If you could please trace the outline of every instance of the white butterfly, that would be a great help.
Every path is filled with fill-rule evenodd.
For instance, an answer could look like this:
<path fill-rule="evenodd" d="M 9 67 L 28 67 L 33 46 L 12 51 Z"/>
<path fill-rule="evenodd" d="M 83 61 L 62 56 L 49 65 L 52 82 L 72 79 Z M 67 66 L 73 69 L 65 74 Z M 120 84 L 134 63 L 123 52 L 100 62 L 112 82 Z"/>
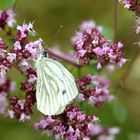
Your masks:
<path fill-rule="evenodd" d="M 72 75 L 63 65 L 56 61 L 50 58 L 48 58 L 47 53 L 47 52 L 42 53 L 44 54 L 39 54 L 36 61 L 35 66 L 37 74 L 37 80 L 36 93 L 37 107 L 39 111 L 46 115 L 57 115 L 62 113 L 67 105 L 78 95 L 78 90 L 73 76 Z"/>

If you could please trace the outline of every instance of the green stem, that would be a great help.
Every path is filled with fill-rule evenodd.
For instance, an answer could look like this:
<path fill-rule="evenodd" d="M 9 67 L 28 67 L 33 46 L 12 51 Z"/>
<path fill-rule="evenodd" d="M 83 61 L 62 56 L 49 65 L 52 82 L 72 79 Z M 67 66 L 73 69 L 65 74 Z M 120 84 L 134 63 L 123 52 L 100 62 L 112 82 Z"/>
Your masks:
<path fill-rule="evenodd" d="M 118 0 L 114 0 L 114 44 L 117 43 L 117 36 L 118 24 L 117 26 L 118 18 Z"/>

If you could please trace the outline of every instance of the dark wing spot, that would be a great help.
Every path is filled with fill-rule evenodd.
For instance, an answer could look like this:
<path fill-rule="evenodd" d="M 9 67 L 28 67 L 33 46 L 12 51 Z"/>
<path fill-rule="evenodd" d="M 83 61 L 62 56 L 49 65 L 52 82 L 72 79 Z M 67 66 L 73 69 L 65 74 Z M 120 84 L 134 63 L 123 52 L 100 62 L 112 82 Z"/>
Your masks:
<path fill-rule="evenodd" d="M 46 51 L 44 51 L 43 54 L 44 57 L 48 57 L 48 52 Z"/>
<path fill-rule="evenodd" d="M 63 90 L 62 94 L 64 94 L 62 95 L 66 94 L 66 90 Z"/>

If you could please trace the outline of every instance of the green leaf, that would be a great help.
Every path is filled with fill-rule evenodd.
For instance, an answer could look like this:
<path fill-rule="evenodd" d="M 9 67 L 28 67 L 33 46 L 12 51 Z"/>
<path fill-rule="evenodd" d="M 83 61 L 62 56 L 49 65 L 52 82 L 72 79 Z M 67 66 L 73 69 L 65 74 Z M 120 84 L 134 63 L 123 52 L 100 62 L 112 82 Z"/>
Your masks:
<path fill-rule="evenodd" d="M 0 0 L 0 9 L 2 10 L 12 7 L 16 1 L 17 0 Z"/>
<path fill-rule="evenodd" d="M 112 103 L 112 111 L 114 115 L 114 116 L 119 123 L 124 123 L 124 122 L 126 119 L 126 114 L 127 116 L 126 110 L 122 103 L 117 100 L 113 102 Z"/>
<path fill-rule="evenodd" d="M 103 32 L 102 33 L 105 38 L 112 41 L 113 39 L 113 29 L 109 27 L 103 26 Z"/>
<path fill-rule="evenodd" d="M 99 70 L 97 70 L 97 62 L 93 60 L 93 62 L 92 60 L 89 66 L 91 72 L 90 73 L 94 74 L 98 74 L 99 72 Z"/>

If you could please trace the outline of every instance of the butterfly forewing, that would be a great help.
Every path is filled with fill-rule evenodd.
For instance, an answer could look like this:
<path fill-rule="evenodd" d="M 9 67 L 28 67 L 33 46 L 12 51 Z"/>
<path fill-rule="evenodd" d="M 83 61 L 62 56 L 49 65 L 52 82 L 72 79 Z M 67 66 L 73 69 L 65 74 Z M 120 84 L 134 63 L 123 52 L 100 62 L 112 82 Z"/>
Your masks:
<path fill-rule="evenodd" d="M 36 93 L 37 105 L 38 110 L 40 110 L 43 114 L 48 115 L 54 115 L 58 110 L 60 106 L 60 103 L 57 97 L 58 96 L 57 92 L 57 88 L 55 82 L 49 75 L 49 71 L 44 70 L 43 66 L 41 64 L 42 68 L 41 69 L 37 69 L 37 89 Z M 39 79 L 39 83 L 38 81 Z"/>

